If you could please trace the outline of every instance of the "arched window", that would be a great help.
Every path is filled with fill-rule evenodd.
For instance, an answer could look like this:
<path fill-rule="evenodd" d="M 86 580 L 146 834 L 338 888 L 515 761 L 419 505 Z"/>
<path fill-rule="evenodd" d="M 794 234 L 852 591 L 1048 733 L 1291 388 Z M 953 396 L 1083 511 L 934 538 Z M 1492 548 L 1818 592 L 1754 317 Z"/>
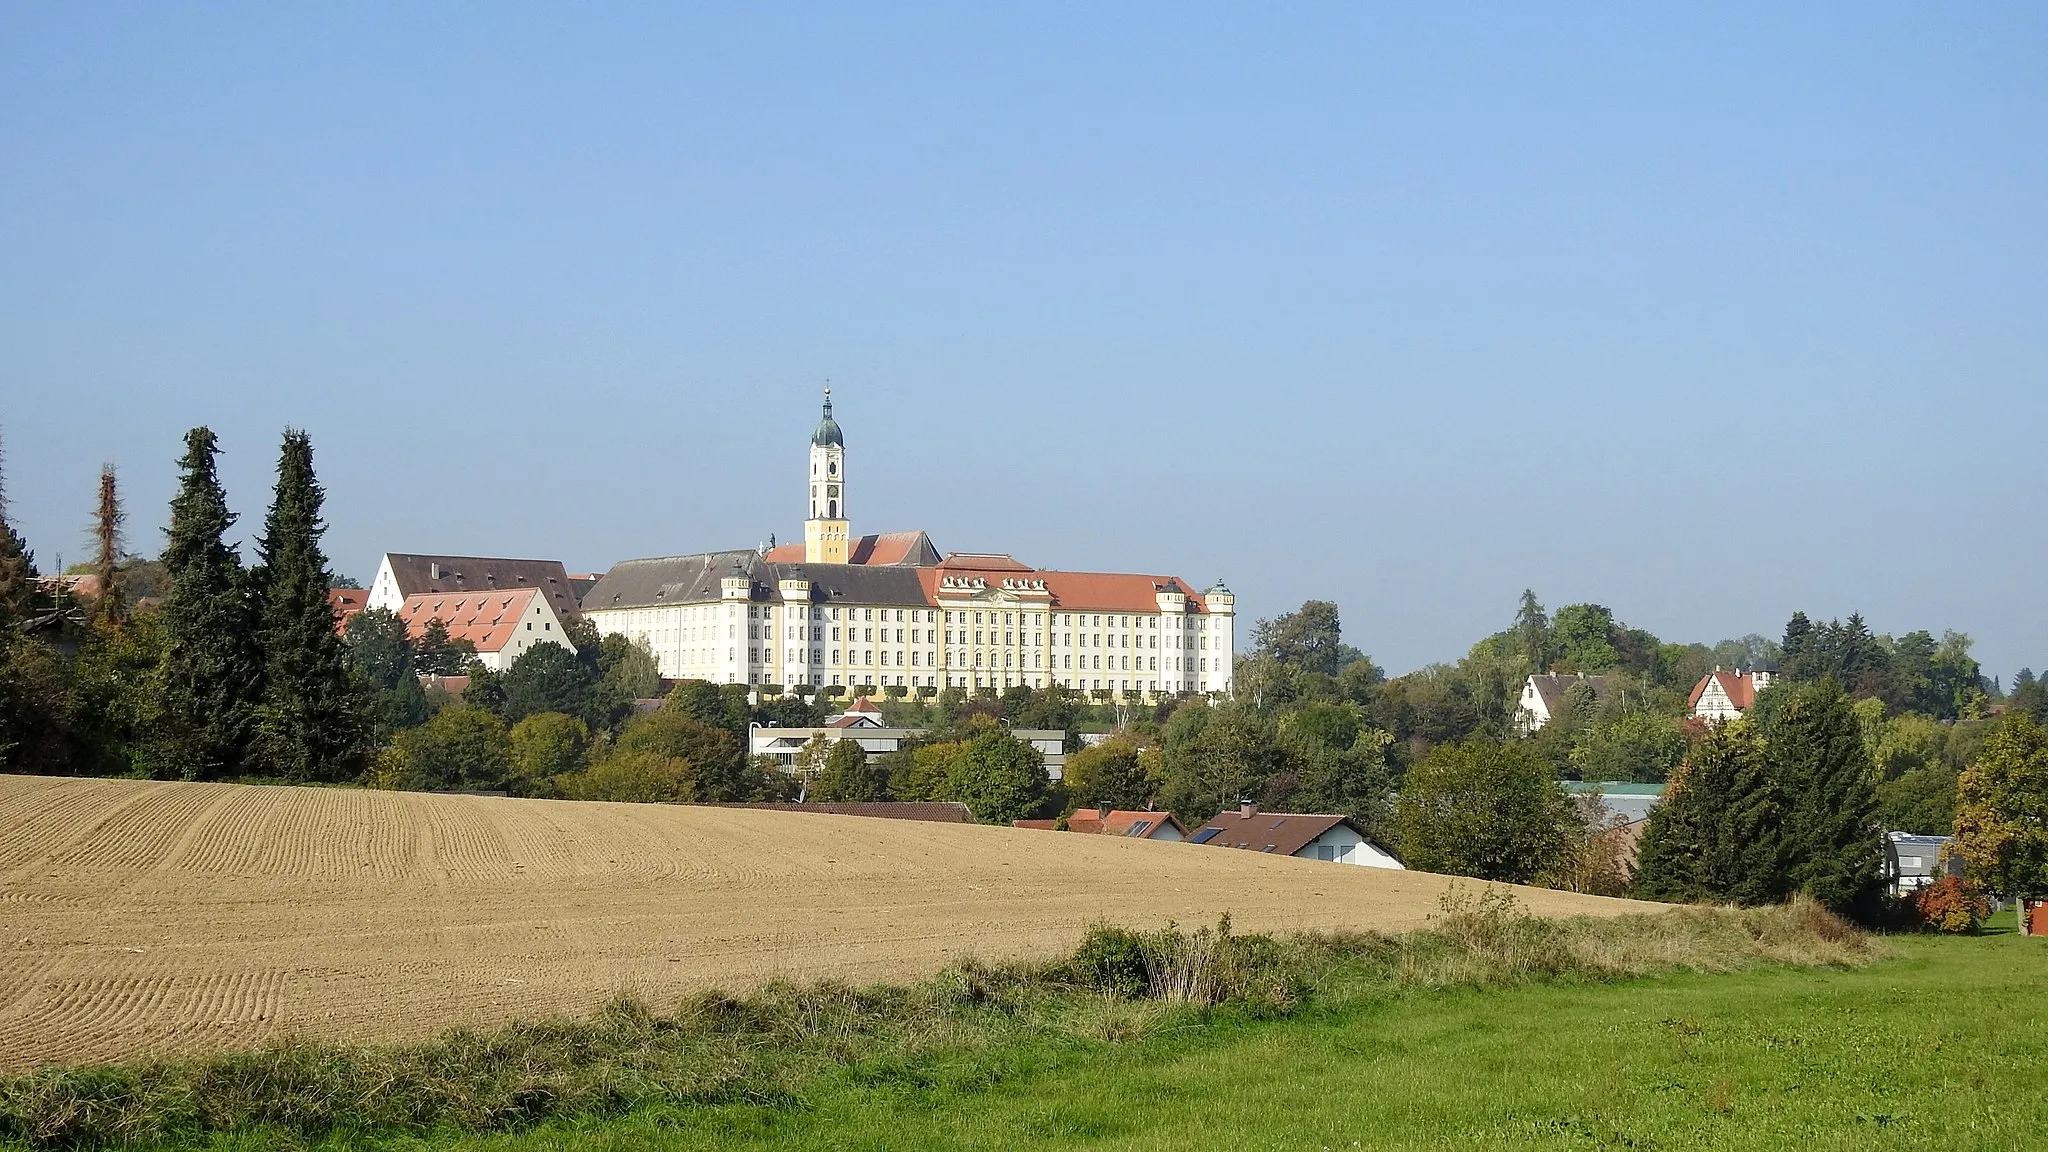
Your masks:
<path fill-rule="evenodd" d="M 838 519 L 838 505 L 836 500 L 829 502 L 829 511 L 827 519 Z"/>

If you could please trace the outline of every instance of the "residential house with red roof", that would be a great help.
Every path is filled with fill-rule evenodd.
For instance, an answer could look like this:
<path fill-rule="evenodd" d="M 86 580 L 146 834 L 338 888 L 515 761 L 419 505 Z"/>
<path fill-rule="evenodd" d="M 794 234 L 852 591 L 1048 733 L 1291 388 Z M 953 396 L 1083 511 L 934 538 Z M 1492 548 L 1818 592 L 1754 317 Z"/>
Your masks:
<path fill-rule="evenodd" d="M 1173 575 L 1045 570 L 999 553 L 941 553 L 922 531 L 854 535 L 849 524 L 846 446 L 827 391 L 822 418 L 810 442 L 805 543 L 623 561 L 584 594 L 580 608 L 602 633 L 624 635 L 650 647 L 662 676 L 732 684 L 895 687 L 925 691 L 1058 686 L 1122 698 L 1230 691 L 1235 651 L 1234 595 L 1220 581 L 1203 591 Z"/>
<path fill-rule="evenodd" d="M 1726 671 L 1717 668 L 1696 683 L 1689 697 L 1689 706 L 1692 717 L 1704 720 L 1726 720 L 1739 718 L 1749 710 L 1757 694 L 1769 686 L 1774 673 L 1766 669 L 1756 669 L 1748 672 Z"/>
<path fill-rule="evenodd" d="M 1346 815 L 1261 812 L 1249 802 L 1218 814 L 1193 834 L 1191 843 L 1363 866 L 1393 869 L 1405 868 L 1390 849 L 1370 836 Z"/>
<path fill-rule="evenodd" d="M 1171 813 L 1151 810 L 1120 810 L 1105 808 L 1082 808 L 1067 816 L 1067 831 L 1174 842 L 1187 840 L 1187 831 Z"/>

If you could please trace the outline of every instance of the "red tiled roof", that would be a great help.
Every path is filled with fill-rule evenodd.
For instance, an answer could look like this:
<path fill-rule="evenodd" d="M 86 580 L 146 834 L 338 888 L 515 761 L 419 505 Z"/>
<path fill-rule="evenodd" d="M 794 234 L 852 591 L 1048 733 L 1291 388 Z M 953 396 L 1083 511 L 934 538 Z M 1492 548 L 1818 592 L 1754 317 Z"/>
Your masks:
<path fill-rule="evenodd" d="M 1204 824 L 1202 831 L 1217 829 L 1216 833 L 1196 842 L 1215 847 L 1240 848 L 1251 851 L 1269 851 L 1274 855 L 1291 856 L 1338 824 L 1352 824 L 1348 817 L 1336 814 L 1307 814 L 1263 812 L 1253 808 L 1248 818 L 1241 809 L 1227 809 Z"/>
<path fill-rule="evenodd" d="M 345 632 L 350 619 L 366 607 L 367 590 L 351 588 L 330 588 L 327 595 L 330 607 L 335 617 L 337 631 Z"/>
<path fill-rule="evenodd" d="M 419 678 L 423 691 L 441 690 L 451 697 L 459 699 L 463 695 L 470 683 L 470 677 L 466 675 L 444 675 L 428 673 L 420 673 Z"/>
<path fill-rule="evenodd" d="M 787 812 L 826 814 L 931 822 L 972 823 L 972 813 L 966 805 L 958 802 L 857 802 L 829 803 L 729 802 L 698 804 L 693 806 Z"/>
<path fill-rule="evenodd" d="M 847 564 L 879 566 L 913 565 L 936 555 L 922 529 L 859 536 L 849 543 Z M 806 559 L 806 547 L 803 543 L 779 544 L 762 555 L 763 560 L 770 563 L 803 563 Z"/>
<path fill-rule="evenodd" d="M 1702 677 L 1691 692 L 1688 702 L 1689 710 L 1697 707 L 1710 682 L 1717 681 L 1737 711 L 1748 712 L 1754 700 L 1755 691 L 1753 675 L 1718 669 Z"/>
<path fill-rule="evenodd" d="M 1186 831 L 1170 813 L 1158 811 L 1130 810 L 1113 810 L 1104 817 L 1098 810 L 1080 809 L 1068 817 L 1069 831 L 1112 835 L 1149 837 L 1163 825 L 1170 825 L 1185 837 Z"/>
<path fill-rule="evenodd" d="M 439 618 L 447 628 L 450 638 L 470 641 L 479 653 L 499 651 L 508 643 L 517 627 L 529 616 L 536 589 L 530 587 L 508 591 L 478 592 L 422 593 L 407 597 L 399 614 L 407 624 L 409 633 L 415 640 L 423 636 L 430 621 Z"/>
<path fill-rule="evenodd" d="M 1177 592 L 1186 596 L 1189 604 L 1198 612 L 1207 612 L 1206 600 L 1176 577 L 1139 574 L 1066 572 L 1030 569 L 1001 556 L 1007 564 L 982 566 L 962 562 L 973 558 L 954 553 L 942 566 L 918 570 L 929 603 L 936 604 L 941 582 L 945 577 L 984 575 L 994 583 L 1012 577 L 1007 574 L 1020 571 L 1029 572 L 1031 581 L 1042 581 L 1056 608 L 1078 611 L 1157 612 L 1159 592 Z"/>

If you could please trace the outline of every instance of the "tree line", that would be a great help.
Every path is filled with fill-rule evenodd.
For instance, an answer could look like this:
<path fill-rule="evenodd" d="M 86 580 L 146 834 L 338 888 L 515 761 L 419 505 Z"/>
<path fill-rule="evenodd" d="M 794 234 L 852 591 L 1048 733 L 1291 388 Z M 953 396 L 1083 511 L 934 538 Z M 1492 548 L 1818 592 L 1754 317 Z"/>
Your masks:
<path fill-rule="evenodd" d="M 249 565 L 227 536 L 236 520 L 217 476 L 218 441 L 203 427 L 188 432 L 162 558 L 160 603 L 131 601 L 121 545 L 122 513 L 113 470 L 102 472 L 96 520 L 95 592 L 87 599 L 39 583 L 32 554 L 0 510 L 0 766 L 10 770 L 196 780 L 259 778 L 299 782 L 340 782 L 358 777 L 371 733 L 364 688 L 333 626 L 329 567 L 321 548 L 323 492 L 314 474 L 312 445 L 305 432 L 285 431 L 273 497 Z"/>

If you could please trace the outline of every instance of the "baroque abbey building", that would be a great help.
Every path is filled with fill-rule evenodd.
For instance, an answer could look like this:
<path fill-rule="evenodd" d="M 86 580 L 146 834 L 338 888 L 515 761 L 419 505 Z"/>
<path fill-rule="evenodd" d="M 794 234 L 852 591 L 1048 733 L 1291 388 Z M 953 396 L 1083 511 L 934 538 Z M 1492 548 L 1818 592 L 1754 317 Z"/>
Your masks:
<path fill-rule="evenodd" d="M 622 561 L 582 597 L 582 612 L 603 634 L 621 634 L 650 648 L 664 677 L 756 685 L 991 689 L 1057 685 L 1083 692 L 1109 691 L 1121 697 L 1230 691 L 1234 649 L 1234 597 L 1221 582 L 1200 593 L 1175 576 L 1040 570 L 1001 554 L 939 553 L 923 531 L 854 536 L 850 526 L 845 445 L 828 390 L 809 451 L 808 510 L 803 544 Z"/>

